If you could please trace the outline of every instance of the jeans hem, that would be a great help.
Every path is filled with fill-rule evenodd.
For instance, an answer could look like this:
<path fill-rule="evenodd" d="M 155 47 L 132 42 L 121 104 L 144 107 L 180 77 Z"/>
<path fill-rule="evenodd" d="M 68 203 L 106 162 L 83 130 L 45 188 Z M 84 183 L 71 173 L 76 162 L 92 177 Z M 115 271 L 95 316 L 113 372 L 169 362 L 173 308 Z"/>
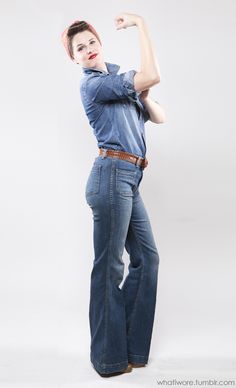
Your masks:
<path fill-rule="evenodd" d="M 128 361 L 131 363 L 135 363 L 139 364 L 137 363 L 144 364 L 144 363 L 147 364 L 148 362 L 148 358 L 149 357 L 140 355 L 132 354 L 128 354 Z"/>
<path fill-rule="evenodd" d="M 97 372 L 102 373 L 108 374 L 110 373 L 122 371 L 122 370 L 127 368 L 128 364 L 128 360 L 121 361 L 123 362 L 109 364 L 105 363 L 99 363 L 91 354 L 90 360 L 93 366 Z"/>

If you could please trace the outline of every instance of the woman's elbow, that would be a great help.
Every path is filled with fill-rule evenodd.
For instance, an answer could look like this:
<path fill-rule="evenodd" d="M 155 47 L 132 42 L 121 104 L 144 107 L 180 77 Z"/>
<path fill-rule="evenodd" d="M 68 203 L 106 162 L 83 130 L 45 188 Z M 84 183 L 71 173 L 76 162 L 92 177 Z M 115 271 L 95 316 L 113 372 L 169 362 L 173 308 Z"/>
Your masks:
<path fill-rule="evenodd" d="M 151 87 L 157 85 L 159 82 L 160 84 L 160 77 L 158 76 L 154 76 L 149 78 L 150 86 L 148 87 Z"/>
<path fill-rule="evenodd" d="M 150 74 L 145 74 L 141 72 L 137 72 L 134 76 L 134 87 L 137 92 L 142 91 L 148 89 L 157 84 L 160 82 L 160 77 L 156 75 L 151 76 Z"/>
<path fill-rule="evenodd" d="M 160 83 L 160 76 L 159 75 L 153 78 L 153 82 L 156 84 Z"/>
<path fill-rule="evenodd" d="M 166 118 L 165 114 L 160 115 L 162 116 L 159 115 L 153 122 L 157 124 L 161 124 L 166 122 Z"/>

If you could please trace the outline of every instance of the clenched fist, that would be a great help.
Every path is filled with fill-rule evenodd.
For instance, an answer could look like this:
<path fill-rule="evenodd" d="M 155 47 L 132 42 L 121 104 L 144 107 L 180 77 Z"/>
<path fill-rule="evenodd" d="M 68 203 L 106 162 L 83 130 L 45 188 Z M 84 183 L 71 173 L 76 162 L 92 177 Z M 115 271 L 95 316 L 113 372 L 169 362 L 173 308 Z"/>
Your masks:
<path fill-rule="evenodd" d="M 143 19 L 142 18 L 142 17 L 138 15 L 129 13 L 122 13 L 118 15 L 117 15 L 114 20 L 115 20 L 116 29 L 118 30 L 120 29 L 129 27 L 137 25 L 137 22 Z"/>

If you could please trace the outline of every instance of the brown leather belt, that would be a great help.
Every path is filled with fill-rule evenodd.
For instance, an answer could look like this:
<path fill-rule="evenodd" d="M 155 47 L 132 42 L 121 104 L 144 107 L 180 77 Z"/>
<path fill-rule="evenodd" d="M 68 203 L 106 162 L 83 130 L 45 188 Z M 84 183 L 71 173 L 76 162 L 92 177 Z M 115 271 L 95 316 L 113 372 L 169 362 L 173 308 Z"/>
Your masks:
<path fill-rule="evenodd" d="M 107 156 L 116 157 L 120 159 L 125 160 L 141 167 L 142 168 L 148 167 L 147 166 L 148 164 L 148 160 L 145 158 L 139 157 L 131 153 L 125 152 L 125 151 L 102 148 L 99 148 L 99 155 Z"/>

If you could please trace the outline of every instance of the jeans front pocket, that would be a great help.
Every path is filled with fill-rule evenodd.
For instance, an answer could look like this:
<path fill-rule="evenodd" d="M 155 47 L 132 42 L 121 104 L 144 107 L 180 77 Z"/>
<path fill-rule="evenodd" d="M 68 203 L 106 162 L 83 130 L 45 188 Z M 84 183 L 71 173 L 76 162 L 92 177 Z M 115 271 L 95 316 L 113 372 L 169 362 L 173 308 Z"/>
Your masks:
<path fill-rule="evenodd" d="M 94 164 L 90 172 L 86 185 L 85 194 L 87 198 L 88 195 L 97 194 L 99 193 L 101 176 L 101 165 L 98 165 Z"/>
<path fill-rule="evenodd" d="M 133 188 L 135 184 L 135 179 L 136 171 L 131 170 L 127 169 L 120 168 L 116 168 L 116 189 L 119 194 L 126 196 L 132 196 L 133 194 Z"/>

